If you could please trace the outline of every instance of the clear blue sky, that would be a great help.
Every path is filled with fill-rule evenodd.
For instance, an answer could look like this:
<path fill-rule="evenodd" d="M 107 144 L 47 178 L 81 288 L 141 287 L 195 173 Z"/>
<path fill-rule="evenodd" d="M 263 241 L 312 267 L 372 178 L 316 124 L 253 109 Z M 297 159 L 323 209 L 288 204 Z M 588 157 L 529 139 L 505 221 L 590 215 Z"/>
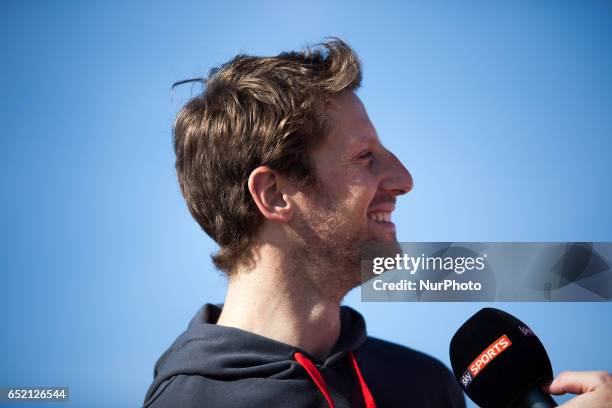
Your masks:
<path fill-rule="evenodd" d="M 399 200 L 395 218 L 401 241 L 612 241 L 612 3 L 603 1 L 474 2 L 351 2 L 347 1 L 135 2 L 15 1 L 0 4 L 2 161 L 0 318 L 4 326 L 0 338 L 0 385 L 58 385 L 72 387 L 72 407 L 139 406 L 152 377 L 153 363 L 185 326 L 202 302 L 222 302 L 226 282 L 213 270 L 209 255 L 215 247 L 188 214 L 175 181 L 170 135 L 173 116 L 190 95 L 188 86 L 171 98 L 169 85 L 176 80 L 201 75 L 238 53 L 273 54 L 321 41 L 325 36 L 338 36 L 353 45 L 364 63 L 364 82 L 360 94 L 384 143 L 402 160 L 415 177 L 415 190 Z M 589 304 L 497 303 L 530 324 L 546 345 L 556 372 L 567 369 L 612 369 L 612 308 L 610 303 Z M 482 304 L 361 304 L 356 290 L 345 301 L 365 315 L 370 333 L 426 352 L 448 363 L 447 347 L 454 330 Z"/>

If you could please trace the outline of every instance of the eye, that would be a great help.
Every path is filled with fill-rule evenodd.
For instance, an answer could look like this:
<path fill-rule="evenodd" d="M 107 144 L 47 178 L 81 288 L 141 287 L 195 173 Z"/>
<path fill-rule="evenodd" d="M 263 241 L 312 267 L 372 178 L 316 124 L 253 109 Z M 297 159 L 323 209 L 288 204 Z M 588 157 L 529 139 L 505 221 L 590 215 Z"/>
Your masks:
<path fill-rule="evenodd" d="M 363 160 L 368 160 L 372 158 L 373 158 L 373 152 L 369 151 L 366 151 L 362 153 L 356 158 Z"/>

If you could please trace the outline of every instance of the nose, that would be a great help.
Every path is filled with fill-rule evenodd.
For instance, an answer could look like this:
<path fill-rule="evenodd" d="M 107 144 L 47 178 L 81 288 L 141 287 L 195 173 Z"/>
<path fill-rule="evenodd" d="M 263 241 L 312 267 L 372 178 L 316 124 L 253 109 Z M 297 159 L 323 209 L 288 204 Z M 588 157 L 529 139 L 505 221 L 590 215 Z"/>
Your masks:
<path fill-rule="evenodd" d="M 410 173 L 397 157 L 392 153 L 388 151 L 387 170 L 385 173 L 381 187 L 392 195 L 397 196 L 408 193 L 413 187 L 413 179 Z"/>

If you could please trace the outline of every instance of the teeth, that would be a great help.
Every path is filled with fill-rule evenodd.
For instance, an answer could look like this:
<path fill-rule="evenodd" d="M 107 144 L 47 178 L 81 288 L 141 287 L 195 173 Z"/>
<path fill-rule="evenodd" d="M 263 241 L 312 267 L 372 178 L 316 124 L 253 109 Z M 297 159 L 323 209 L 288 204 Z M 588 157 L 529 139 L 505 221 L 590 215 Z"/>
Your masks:
<path fill-rule="evenodd" d="M 391 213 L 389 212 L 373 212 L 375 213 L 370 213 L 369 218 L 375 221 L 382 222 L 391 222 Z"/>

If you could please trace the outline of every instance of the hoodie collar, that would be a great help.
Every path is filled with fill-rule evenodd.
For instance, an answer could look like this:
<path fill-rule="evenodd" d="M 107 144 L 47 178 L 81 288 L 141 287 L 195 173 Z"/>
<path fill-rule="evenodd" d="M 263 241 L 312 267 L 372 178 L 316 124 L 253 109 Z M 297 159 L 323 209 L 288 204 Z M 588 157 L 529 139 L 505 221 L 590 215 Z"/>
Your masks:
<path fill-rule="evenodd" d="M 338 340 L 327 358 L 323 360 L 297 347 L 240 329 L 215 324 L 221 312 L 222 304 L 204 304 L 192 319 L 186 331 L 181 334 L 172 345 L 160 358 L 155 367 L 155 377 L 159 381 L 177 374 L 194 374 L 218 378 L 233 379 L 255 376 L 267 376 L 278 375 L 295 363 L 294 355 L 297 351 L 319 366 L 323 367 L 338 363 L 348 352 L 359 349 L 367 337 L 365 322 L 361 314 L 347 306 L 340 306 L 341 331 Z"/>
<path fill-rule="evenodd" d="M 344 357 L 344 355 L 350 351 L 357 350 L 363 344 L 367 337 L 365 321 L 362 315 L 351 307 L 345 306 L 340 306 L 340 317 L 341 329 L 339 337 L 327 358 L 323 360 L 297 347 L 240 329 L 216 325 L 222 310 L 223 304 L 212 304 L 208 303 L 203 305 L 191 321 L 188 330 L 193 329 L 200 329 L 216 331 L 228 331 L 228 334 L 237 336 L 241 339 L 246 341 L 251 340 L 261 345 L 268 343 L 279 355 L 283 355 L 290 360 L 295 352 L 299 352 L 306 356 L 312 361 L 318 365 L 328 365 L 333 364 Z"/>
<path fill-rule="evenodd" d="M 363 395 L 366 400 L 369 393 L 362 378 L 353 351 L 360 349 L 367 337 L 365 322 L 362 316 L 355 310 L 347 306 L 340 306 L 341 329 L 339 337 L 329 356 L 322 360 L 297 347 L 240 329 L 216 325 L 223 305 L 205 304 L 192 319 L 186 331 L 182 333 L 156 363 L 154 373 L 154 380 L 147 393 L 145 402 L 153 399 L 163 383 L 178 375 L 196 375 L 215 380 L 230 381 L 248 378 L 266 378 L 299 380 L 304 378 L 304 361 L 309 359 L 310 378 L 319 371 L 337 364 L 346 357 L 351 360 L 362 384 Z M 296 355 L 304 357 L 297 361 Z M 321 390 L 327 390 L 326 384 Z"/>

